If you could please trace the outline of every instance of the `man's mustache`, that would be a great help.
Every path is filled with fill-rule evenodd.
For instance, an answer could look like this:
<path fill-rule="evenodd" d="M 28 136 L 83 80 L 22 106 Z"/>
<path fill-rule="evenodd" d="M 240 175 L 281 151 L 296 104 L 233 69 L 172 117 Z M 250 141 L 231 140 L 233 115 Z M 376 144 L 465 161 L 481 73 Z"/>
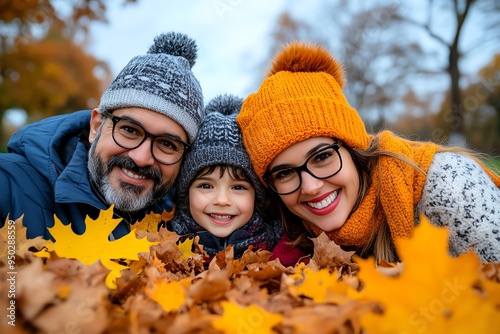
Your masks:
<path fill-rule="evenodd" d="M 157 184 L 162 184 L 162 175 L 160 171 L 150 166 L 145 167 L 141 167 L 137 166 L 133 160 L 127 157 L 121 156 L 112 156 L 109 160 L 106 165 L 108 172 L 112 170 L 112 168 L 116 166 L 120 168 L 124 168 L 129 170 L 137 174 L 153 180 Z"/>

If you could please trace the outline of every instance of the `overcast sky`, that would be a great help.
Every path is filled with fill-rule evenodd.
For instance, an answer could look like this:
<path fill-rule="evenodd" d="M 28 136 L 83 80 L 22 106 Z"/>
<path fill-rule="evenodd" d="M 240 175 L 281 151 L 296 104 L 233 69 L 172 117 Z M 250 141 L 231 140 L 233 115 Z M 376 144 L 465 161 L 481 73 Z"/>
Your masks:
<path fill-rule="evenodd" d="M 196 40 L 198 47 L 198 58 L 192 70 L 202 86 L 206 102 L 218 94 L 229 93 L 237 95 L 243 98 L 255 89 L 259 78 L 263 73 L 262 62 L 268 58 L 271 42 L 271 32 L 277 21 L 277 17 L 286 9 L 292 11 L 299 18 L 310 20 L 318 0 L 301 1 L 267 0 L 193 0 L 187 1 L 139 0 L 136 4 L 122 5 L 123 0 L 110 0 L 108 11 L 109 24 L 93 24 L 91 31 L 91 45 L 90 52 L 110 65 L 114 76 L 136 55 L 145 54 L 156 35 L 164 32 L 175 31 L 184 33 Z"/>
<path fill-rule="evenodd" d="M 134 4 L 123 5 L 124 0 L 109 0 L 107 12 L 109 24 L 93 23 L 91 27 L 91 37 L 90 52 L 110 65 L 114 76 L 136 55 L 144 54 L 152 43 L 155 36 L 164 32 L 175 31 L 184 33 L 196 40 L 198 47 L 198 59 L 192 70 L 202 86 L 206 102 L 217 94 L 230 93 L 243 97 L 256 90 L 266 68 L 262 65 L 270 63 L 271 32 L 276 27 L 278 16 L 286 10 L 296 19 L 313 24 L 318 22 L 326 1 L 316 0 L 301 1 L 295 0 L 202 0 L 176 1 L 154 0 L 139 0 Z M 476 52 L 474 57 L 465 58 L 461 63 L 462 74 L 474 73 L 489 60 L 494 50 L 490 49 L 485 52 Z M 414 15 L 422 10 L 420 1 L 405 3 L 405 8 Z M 479 30 L 473 34 L 467 33 L 477 25 L 471 22 L 464 29 L 464 38 L 484 33 Z M 445 32 L 451 18 L 443 17 L 435 22 L 441 22 Z M 468 40 L 463 39 L 462 46 L 467 46 Z M 439 58 L 448 57 L 445 53 Z M 399 0 L 392 0 L 397 5 Z M 500 52 L 498 45 L 495 52 Z"/>

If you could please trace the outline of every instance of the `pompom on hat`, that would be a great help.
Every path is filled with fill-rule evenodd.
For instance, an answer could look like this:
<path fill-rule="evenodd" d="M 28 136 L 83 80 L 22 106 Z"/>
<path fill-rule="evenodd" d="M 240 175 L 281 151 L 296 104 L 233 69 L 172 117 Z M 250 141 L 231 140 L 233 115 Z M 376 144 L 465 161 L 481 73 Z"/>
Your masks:
<path fill-rule="evenodd" d="M 342 91 L 345 79 L 342 65 L 334 59 L 328 51 L 320 46 L 294 42 L 284 46 L 281 52 L 277 54 L 266 78 L 257 92 L 249 95 L 245 100 L 237 120 L 242 132 L 244 144 L 248 152 L 256 173 L 261 180 L 269 165 L 277 155 L 287 148 L 303 140 L 314 137 L 332 137 L 340 140 L 348 146 L 355 149 L 367 149 L 369 145 L 369 136 L 361 119 L 356 110 L 349 105 Z"/>
<path fill-rule="evenodd" d="M 197 56 L 197 47 L 194 40 L 181 33 L 169 32 L 155 37 L 154 43 L 149 49 L 147 54 L 134 57 L 122 70 L 102 95 L 99 107 L 101 113 L 105 111 L 111 112 L 116 109 L 130 107 L 139 107 L 155 111 L 165 115 L 177 122 L 183 127 L 188 135 L 190 142 L 194 140 L 203 116 L 203 98 L 201 86 L 191 71 Z"/>
<path fill-rule="evenodd" d="M 198 173 L 206 167 L 220 165 L 233 166 L 241 168 L 249 178 L 255 190 L 257 200 L 263 199 L 264 193 L 264 187 L 257 176 L 254 171 L 249 157 L 243 145 L 241 133 L 236 121 L 236 117 L 240 110 L 243 102 L 243 99 L 230 95 L 219 95 L 212 99 L 207 105 L 205 109 L 205 115 L 196 138 L 192 145 L 191 149 L 186 155 L 177 180 L 177 188 L 176 199 L 177 203 L 186 204 L 188 197 L 190 185 Z"/>

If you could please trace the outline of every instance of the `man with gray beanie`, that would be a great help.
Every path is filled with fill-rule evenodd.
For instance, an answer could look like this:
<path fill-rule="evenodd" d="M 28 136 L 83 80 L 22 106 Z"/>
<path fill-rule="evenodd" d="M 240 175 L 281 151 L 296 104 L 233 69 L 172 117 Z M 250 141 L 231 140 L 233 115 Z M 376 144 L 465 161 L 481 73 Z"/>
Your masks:
<path fill-rule="evenodd" d="M 23 215 L 23 223 L 27 230 L 27 238 L 39 236 L 50 239 L 48 228 L 54 225 L 54 215 L 65 224 L 70 224 L 75 233 L 82 234 L 85 230 L 85 217 L 97 218 L 99 212 L 113 205 L 115 216 L 124 219 L 110 235 L 110 239 L 120 238 L 129 232 L 129 226 L 150 212 L 160 213 L 164 210 L 171 211 L 173 204 L 170 193 L 180 170 L 181 161 L 194 139 L 203 115 L 203 98 L 200 85 L 191 70 L 197 55 L 197 47 L 195 41 L 183 34 L 171 32 L 157 36 L 147 54 L 133 58 L 118 75 L 103 94 L 98 108 L 48 118 L 23 128 L 13 135 L 8 144 L 8 153 L 0 155 L 0 227 L 8 219 L 16 219 Z"/>

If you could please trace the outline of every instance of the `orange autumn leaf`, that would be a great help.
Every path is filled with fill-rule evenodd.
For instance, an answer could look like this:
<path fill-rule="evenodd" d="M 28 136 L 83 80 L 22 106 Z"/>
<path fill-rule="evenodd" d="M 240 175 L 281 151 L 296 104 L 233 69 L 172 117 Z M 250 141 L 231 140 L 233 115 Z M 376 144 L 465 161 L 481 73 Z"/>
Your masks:
<path fill-rule="evenodd" d="M 185 279 L 181 281 L 173 281 L 169 282 L 161 281 L 155 283 L 153 288 L 146 288 L 146 294 L 152 299 L 159 303 L 166 312 L 176 311 L 185 303 L 186 299 L 186 286 L 189 279 Z"/>
<path fill-rule="evenodd" d="M 117 263 L 113 260 L 121 259 L 132 260 L 138 260 L 138 253 L 145 252 L 149 252 L 149 247 L 157 243 L 147 241 L 147 238 L 137 239 L 135 229 L 120 239 L 109 241 L 108 237 L 122 219 L 113 219 L 113 205 L 110 208 L 106 210 L 102 210 L 98 218 L 94 220 L 88 217 L 85 219 L 86 227 L 86 231 L 81 235 L 75 234 L 69 225 L 64 225 L 56 216 L 54 226 L 48 229 L 55 240 L 50 246 L 49 251 L 52 250 L 60 257 L 76 259 L 87 265 L 92 264 L 99 260 L 103 266 L 111 271 L 106 279 L 106 283 L 109 288 L 116 288 L 115 279 L 121 275 L 121 270 L 129 267 Z"/>
<path fill-rule="evenodd" d="M 212 322 L 212 326 L 216 329 L 226 334 L 248 333 L 265 334 L 275 333 L 272 328 L 277 325 L 283 320 L 283 316 L 279 314 L 267 312 L 267 311 L 255 305 L 251 305 L 245 308 L 231 302 L 223 301 L 221 305 L 223 309 L 223 315 Z"/>
<path fill-rule="evenodd" d="M 426 218 L 422 216 L 420 225 L 416 227 L 413 238 L 405 240 L 397 240 L 396 245 L 404 265 L 401 275 L 394 277 L 388 277 L 375 268 L 373 259 L 364 260 L 358 259 L 360 270 L 358 275 L 364 286 L 359 295 L 363 300 L 379 302 L 383 308 L 382 314 L 366 313 L 362 320 L 362 326 L 369 333 L 420 333 L 424 332 L 437 333 L 487 332 L 500 328 L 500 312 L 492 302 L 479 295 L 474 286 L 478 282 L 480 261 L 474 253 L 470 252 L 455 258 L 450 257 L 448 250 L 448 230 L 431 225 Z"/>
<path fill-rule="evenodd" d="M 317 303 L 343 303 L 348 301 L 351 299 L 346 295 L 350 287 L 345 281 L 339 281 L 339 275 L 337 271 L 330 273 L 326 268 L 318 271 L 313 270 L 310 268 L 305 268 L 303 271 L 304 280 L 298 286 L 292 285 L 288 285 L 290 292 L 296 296 L 305 296 L 312 299 Z"/>

